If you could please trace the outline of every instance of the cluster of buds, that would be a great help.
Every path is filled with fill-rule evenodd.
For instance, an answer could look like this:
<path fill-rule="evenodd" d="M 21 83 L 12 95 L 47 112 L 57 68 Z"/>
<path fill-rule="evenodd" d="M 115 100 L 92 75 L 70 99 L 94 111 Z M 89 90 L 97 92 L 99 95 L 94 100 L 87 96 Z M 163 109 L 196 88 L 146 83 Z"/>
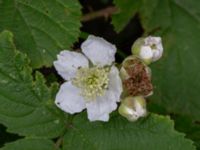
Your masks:
<path fill-rule="evenodd" d="M 141 117 L 143 117 L 147 115 L 146 105 L 146 101 L 145 98 L 152 95 L 153 93 L 153 86 L 151 80 L 151 70 L 148 65 L 151 63 L 156 61 L 161 58 L 163 51 L 162 43 L 160 37 L 154 37 L 150 36 L 145 38 L 140 38 L 136 40 L 132 47 L 132 55 L 127 57 L 123 62 L 120 71 L 121 78 L 123 83 L 123 91 L 121 104 L 119 108 L 119 113 L 130 121 L 135 121 Z"/>

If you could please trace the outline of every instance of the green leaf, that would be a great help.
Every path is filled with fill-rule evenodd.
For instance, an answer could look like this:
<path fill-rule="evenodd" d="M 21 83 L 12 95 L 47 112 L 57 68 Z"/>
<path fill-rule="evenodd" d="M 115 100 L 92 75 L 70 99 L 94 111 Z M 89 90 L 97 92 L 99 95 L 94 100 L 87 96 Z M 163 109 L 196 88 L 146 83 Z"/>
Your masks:
<path fill-rule="evenodd" d="M 87 121 L 86 117 L 80 116 L 75 117 L 73 121 L 74 123 L 71 128 L 66 134 L 64 138 L 64 145 L 63 150 L 69 150 L 67 149 L 73 150 L 77 149 L 77 142 L 79 150 L 113 150 L 157 150 L 194 150 L 195 148 L 190 140 L 184 139 L 184 135 L 174 130 L 174 125 L 172 121 L 167 117 L 152 114 L 148 117 L 133 123 L 129 122 L 123 118 L 118 116 L 113 117 L 108 123 L 96 122 L 92 123 Z"/>
<path fill-rule="evenodd" d="M 12 143 L 6 144 L 5 147 L 1 148 L 0 150 L 57 150 L 54 144 L 51 140 L 41 139 L 22 139 L 17 141 L 16 141 Z"/>
<path fill-rule="evenodd" d="M 165 0 L 161 1 L 157 0 L 144 0 L 142 6 L 141 4 L 140 13 L 141 20 L 144 30 L 145 28 L 145 32 L 153 32 L 157 31 L 164 30 L 171 25 L 171 19 L 172 19 L 170 7 L 170 1 L 174 1 L 172 0 Z"/>
<path fill-rule="evenodd" d="M 45 85 L 45 81 L 40 73 L 36 73 L 35 81 L 33 80 L 31 68 L 28 65 L 28 59 L 24 54 L 17 52 L 13 44 L 12 35 L 9 31 L 5 31 L 0 34 L 0 123 L 2 123 L 8 127 L 8 131 L 11 132 L 26 136 L 51 137 L 55 137 L 61 134 L 64 130 L 64 126 L 63 117 L 57 109 L 54 104 L 54 94 L 55 86 L 49 88 Z"/>
<path fill-rule="evenodd" d="M 195 122 L 191 120 L 191 118 L 175 115 L 174 117 L 173 115 L 173 120 L 175 120 L 175 127 L 177 131 L 178 129 L 178 131 L 186 133 L 186 137 L 191 139 L 193 140 L 195 145 L 197 148 L 197 150 L 200 150 L 200 124 L 199 122 Z"/>
<path fill-rule="evenodd" d="M 114 14 L 113 13 L 112 19 L 112 23 L 114 26 L 116 31 L 118 32 L 122 30 L 128 23 L 131 19 L 137 12 L 141 2 L 140 0 L 114 0 L 114 3 L 117 7 L 118 11 Z"/>
<path fill-rule="evenodd" d="M 200 1 L 198 0 L 189 1 L 185 0 L 143 0 L 138 10 L 139 15 L 141 19 L 141 22 L 146 34 L 153 33 L 162 37 L 164 46 L 164 55 L 162 59 L 152 65 L 153 69 L 153 79 L 155 87 L 154 97 L 152 99 L 161 106 L 166 108 L 170 112 L 181 114 L 192 117 L 195 120 L 200 120 L 200 105 L 199 96 L 200 82 L 198 81 L 200 78 L 199 68 L 200 60 L 200 53 L 199 49 L 200 37 L 200 27 L 199 29 L 200 21 Z M 137 1 L 127 0 L 127 7 L 134 6 Z M 124 11 L 121 15 L 125 15 L 127 13 L 125 8 Z M 118 7 L 122 7 L 120 4 Z"/>
<path fill-rule="evenodd" d="M 55 59 L 57 54 L 63 49 L 69 49 L 72 44 L 77 40 L 79 33 L 81 12 L 79 2 L 76 0 L 15 0 L 0 0 L 0 11 L 1 9 L 0 18 L 0 31 L 5 29 L 13 32 L 15 36 L 16 47 L 28 55 L 31 60 L 32 67 L 40 67 L 43 65 L 50 66 Z"/>
<path fill-rule="evenodd" d="M 200 5 L 200 1 L 197 0 L 185 2 L 187 1 L 170 0 L 169 3 L 169 10 L 171 15 L 171 19 L 166 21 L 170 22 L 170 26 L 167 28 L 161 28 L 164 46 L 165 50 L 164 53 L 164 57 L 157 63 L 153 66 L 153 75 L 155 87 L 155 94 L 154 99 L 162 106 L 167 108 L 168 112 L 172 112 L 189 116 L 195 120 L 200 120 L 200 105 L 199 96 L 200 82 L 198 82 L 200 76 L 199 72 L 200 56 L 199 46 L 200 40 L 200 29 L 199 27 L 200 23 L 200 19 L 196 17 L 198 11 L 200 14 L 200 9 L 198 6 Z M 161 22 L 168 18 L 163 18 L 158 21 Z M 190 9 L 192 3 L 196 5 Z M 157 9 L 161 8 L 158 4 Z M 156 20 L 151 22 L 155 22 L 156 25 Z"/>
<path fill-rule="evenodd" d="M 170 23 L 171 16 L 170 12 L 169 7 L 170 0 L 162 0 L 164 1 L 156 0 L 142 0 L 144 1 L 138 0 L 126 0 L 122 1 L 118 0 L 114 0 L 114 4 L 115 4 L 118 10 L 112 17 L 112 22 L 117 32 L 121 31 L 129 22 L 134 16 L 135 14 L 139 12 L 141 14 L 139 14 L 141 19 L 142 25 L 145 29 L 146 33 L 148 31 L 157 30 L 161 28 L 162 27 L 168 27 Z M 159 20 L 163 19 L 162 20 L 162 21 Z"/>

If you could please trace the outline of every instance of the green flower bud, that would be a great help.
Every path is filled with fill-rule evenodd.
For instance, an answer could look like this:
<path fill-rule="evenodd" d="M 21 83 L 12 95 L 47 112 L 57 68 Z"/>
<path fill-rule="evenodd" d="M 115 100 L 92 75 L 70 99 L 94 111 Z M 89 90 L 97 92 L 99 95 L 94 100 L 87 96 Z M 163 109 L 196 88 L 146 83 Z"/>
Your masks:
<path fill-rule="evenodd" d="M 147 115 L 146 104 L 146 103 L 145 99 L 141 96 L 138 96 L 134 97 L 126 97 L 123 101 L 122 99 L 121 104 L 118 110 L 120 114 L 126 118 L 130 121 L 135 121 L 139 119 L 141 117 L 143 117 Z"/>

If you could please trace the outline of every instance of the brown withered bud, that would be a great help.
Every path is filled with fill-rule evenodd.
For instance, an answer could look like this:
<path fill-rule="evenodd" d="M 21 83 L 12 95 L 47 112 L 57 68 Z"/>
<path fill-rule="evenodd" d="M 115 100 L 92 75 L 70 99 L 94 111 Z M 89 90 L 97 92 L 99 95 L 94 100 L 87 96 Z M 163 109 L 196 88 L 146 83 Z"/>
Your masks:
<path fill-rule="evenodd" d="M 123 86 L 124 90 L 126 93 L 126 95 L 135 96 L 141 95 L 146 97 L 151 95 L 153 92 L 153 86 L 151 82 L 151 72 L 150 68 L 145 65 L 140 59 L 134 56 L 129 56 L 129 57 L 125 59 L 122 65 L 122 67 L 120 71 L 120 73 L 122 77 Z"/>

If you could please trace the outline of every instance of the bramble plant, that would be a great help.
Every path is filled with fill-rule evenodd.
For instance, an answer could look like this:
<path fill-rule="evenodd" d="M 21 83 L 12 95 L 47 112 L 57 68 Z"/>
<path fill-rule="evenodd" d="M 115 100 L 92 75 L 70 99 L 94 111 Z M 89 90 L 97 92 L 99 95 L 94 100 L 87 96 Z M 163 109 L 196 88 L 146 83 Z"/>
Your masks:
<path fill-rule="evenodd" d="M 200 77 L 199 69 L 200 59 L 199 45 L 200 41 L 200 21 L 199 17 L 200 11 L 200 0 L 194 0 L 189 1 L 183 0 L 134 0 L 98 0 L 94 1 L 72 0 L 0 0 L 0 150 L 137 150 L 191 150 L 200 149 L 200 106 L 199 95 L 200 85 L 198 81 Z"/>

